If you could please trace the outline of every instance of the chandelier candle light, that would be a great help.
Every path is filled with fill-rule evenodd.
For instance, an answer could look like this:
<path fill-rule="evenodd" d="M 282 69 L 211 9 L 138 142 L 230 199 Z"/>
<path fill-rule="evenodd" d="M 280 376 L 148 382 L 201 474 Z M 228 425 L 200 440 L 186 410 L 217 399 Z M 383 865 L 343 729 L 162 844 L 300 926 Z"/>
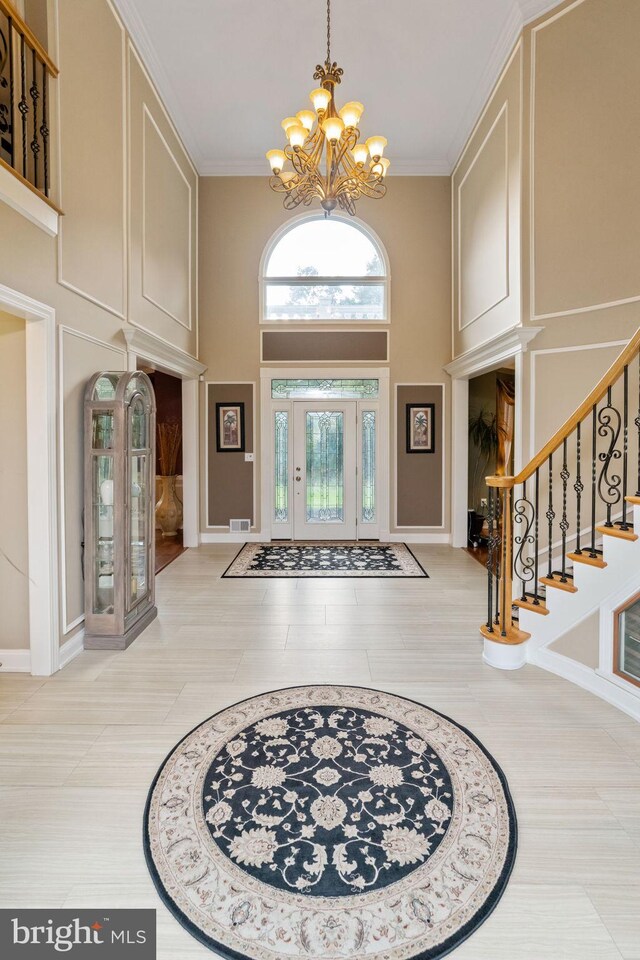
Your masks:
<path fill-rule="evenodd" d="M 281 122 L 289 143 L 283 150 L 269 150 L 266 155 L 272 170 L 270 185 L 275 192 L 284 194 L 284 207 L 291 211 L 303 203 L 306 207 L 318 198 L 327 216 L 338 206 L 351 215 L 355 215 L 355 201 L 364 195 L 378 200 L 387 193 L 384 182 L 390 163 L 383 155 L 388 140 L 381 136 L 374 136 L 361 143 L 359 125 L 364 108 L 361 102 L 351 101 L 337 111 L 334 95 L 336 85 L 340 84 L 343 71 L 330 57 L 330 0 L 327 0 L 327 57 L 324 65 L 317 65 L 313 78 L 321 83 L 309 96 L 315 110 L 304 109 Z"/>

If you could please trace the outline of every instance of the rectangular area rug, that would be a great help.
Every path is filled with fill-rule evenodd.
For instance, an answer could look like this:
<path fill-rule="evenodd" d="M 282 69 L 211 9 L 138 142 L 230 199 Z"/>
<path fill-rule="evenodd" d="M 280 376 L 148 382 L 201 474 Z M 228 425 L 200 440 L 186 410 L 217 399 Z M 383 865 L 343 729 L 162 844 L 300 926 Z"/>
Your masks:
<path fill-rule="evenodd" d="M 349 577 L 424 578 L 429 576 L 405 543 L 391 543 L 336 541 L 289 541 L 277 543 L 249 543 L 244 545 L 222 576 L 228 578 L 280 578 Z"/>

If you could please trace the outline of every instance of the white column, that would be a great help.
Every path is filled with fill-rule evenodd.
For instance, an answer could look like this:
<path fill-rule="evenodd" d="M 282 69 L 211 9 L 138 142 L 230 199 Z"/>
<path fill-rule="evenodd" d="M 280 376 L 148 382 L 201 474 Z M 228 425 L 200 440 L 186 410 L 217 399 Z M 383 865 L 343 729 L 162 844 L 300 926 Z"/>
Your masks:
<path fill-rule="evenodd" d="M 183 539 L 184 547 L 198 547 L 200 532 L 199 515 L 199 381 L 196 379 L 182 380 L 182 405 L 183 435 L 182 439 L 183 461 Z"/>
<path fill-rule="evenodd" d="M 457 547 L 467 546 L 468 530 L 468 445 L 469 387 L 467 379 L 452 379 L 452 478 L 451 487 L 452 495 L 451 510 L 452 532 L 452 546 Z"/>

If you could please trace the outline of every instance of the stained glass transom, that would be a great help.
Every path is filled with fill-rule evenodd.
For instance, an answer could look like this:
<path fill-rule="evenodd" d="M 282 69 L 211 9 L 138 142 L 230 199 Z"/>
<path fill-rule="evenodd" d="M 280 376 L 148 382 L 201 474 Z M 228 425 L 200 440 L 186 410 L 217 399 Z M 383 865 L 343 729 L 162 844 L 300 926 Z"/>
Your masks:
<path fill-rule="evenodd" d="M 366 399 L 371 400 L 377 398 L 379 394 L 379 379 L 272 379 L 272 399 Z"/>

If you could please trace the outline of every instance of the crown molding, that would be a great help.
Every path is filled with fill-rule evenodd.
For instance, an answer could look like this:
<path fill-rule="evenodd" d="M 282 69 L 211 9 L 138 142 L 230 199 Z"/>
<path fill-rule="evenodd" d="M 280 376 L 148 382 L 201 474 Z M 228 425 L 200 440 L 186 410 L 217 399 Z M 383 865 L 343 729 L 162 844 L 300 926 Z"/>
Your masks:
<path fill-rule="evenodd" d="M 394 159 L 392 174 L 406 176 L 449 176 L 457 163 L 471 133 L 525 25 L 558 6 L 563 0 L 512 0 L 510 10 L 479 82 L 476 86 L 445 157 Z M 186 120 L 181 104 L 168 74 L 153 45 L 143 21 L 136 8 L 134 0 L 112 0 L 170 116 L 199 175 L 204 176 L 265 176 L 265 162 L 261 159 L 245 160 L 217 160 L 203 156 L 196 133 Z"/>
<path fill-rule="evenodd" d="M 268 176 L 268 166 L 264 160 L 231 159 L 222 161 L 204 161 L 200 163 L 198 169 L 201 176 L 220 177 L 249 177 L 258 176 L 263 178 Z M 445 158 L 433 158 L 424 160 L 414 159 L 405 160 L 394 158 L 389 176 L 449 176 L 451 172 L 450 162 Z"/>
<path fill-rule="evenodd" d="M 146 28 L 132 0 L 112 0 L 129 36 L 150 76 L 163 103 L 182 141 L 197 172 L 200 173 L 200 150 L 195 132 L 187 122 L 178 97 L 167 72 L 153 45 Z"/>
<path fill-rule="evenodd" d="M 509 13 L 483 72 L 481 79 L 476 86 L 449 148 L 448 157 L 451 172 L 457 164 L 480 115 L 488 100 L 510 56 L 524 26 L 523 14 L 518 2 L 514 0 Z"/>
<path fill-rule="evenodd" d="M 516 0 L 519 6 L 523 17 L 523 23 L 526 24 L 538 18 L 558 6 L 563 0 Z"/>

